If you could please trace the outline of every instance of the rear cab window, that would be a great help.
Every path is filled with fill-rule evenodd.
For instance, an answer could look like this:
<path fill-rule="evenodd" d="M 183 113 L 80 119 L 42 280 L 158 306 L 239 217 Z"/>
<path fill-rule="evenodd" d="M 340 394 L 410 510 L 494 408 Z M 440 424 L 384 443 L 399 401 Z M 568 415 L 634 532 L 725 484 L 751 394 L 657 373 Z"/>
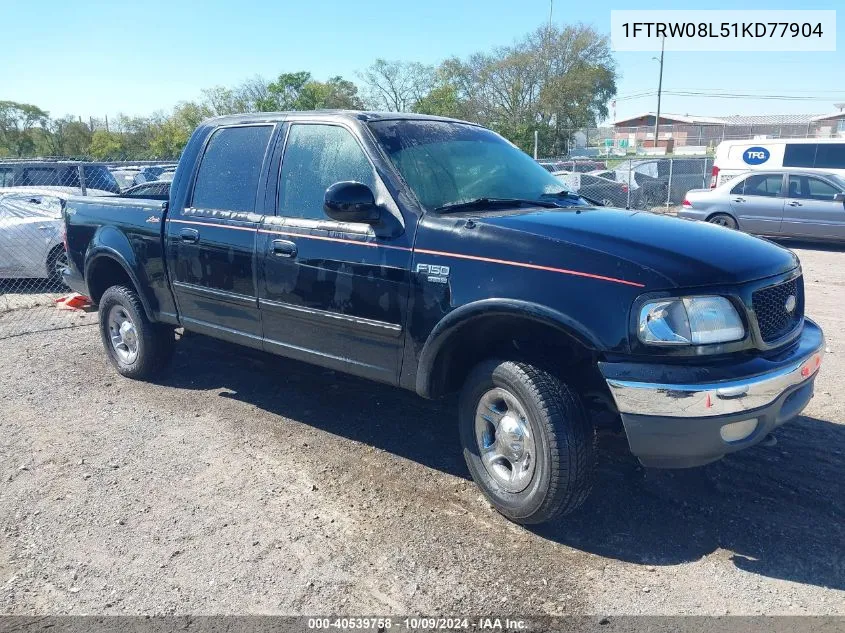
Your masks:
<path fill-rule="evenodd" d="M 254 210 L 259 182 L 266 152 L 273 130 L 272 125 L 222 127 L 213 133 L 205 149 L 197 174 L 191 203 L 194 208 L 250 212 Z"/>

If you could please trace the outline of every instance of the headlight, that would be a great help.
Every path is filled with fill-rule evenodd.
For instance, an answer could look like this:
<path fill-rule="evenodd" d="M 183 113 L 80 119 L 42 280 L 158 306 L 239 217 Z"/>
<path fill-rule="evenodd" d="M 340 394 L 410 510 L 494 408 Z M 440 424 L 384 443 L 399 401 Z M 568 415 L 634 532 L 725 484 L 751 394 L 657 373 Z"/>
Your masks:
<path fill-rule="evenodd" d="M 712 296 L 657 300 L 646 303 L 640 310 L 638 329 L 638 336 L 643 343 L 655 345 L 698 345 L 729 342 L 742 339 L 746 334 L 738 313 L 730 301 L 723 297 Z"/>

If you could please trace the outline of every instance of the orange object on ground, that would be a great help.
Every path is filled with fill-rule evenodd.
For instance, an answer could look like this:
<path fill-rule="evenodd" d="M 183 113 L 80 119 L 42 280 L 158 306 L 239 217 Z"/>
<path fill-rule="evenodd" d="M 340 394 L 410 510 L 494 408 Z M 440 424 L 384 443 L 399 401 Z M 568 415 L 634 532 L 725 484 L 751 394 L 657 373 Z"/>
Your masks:
<path fill-rule="evenodd" d="M 70 310 L 80 310 L 90 305 L 90 301 L 89 298 L 78 293 L 74 293 L 65 297 L 61 297 L 55 300 L 57 309 Z"/>

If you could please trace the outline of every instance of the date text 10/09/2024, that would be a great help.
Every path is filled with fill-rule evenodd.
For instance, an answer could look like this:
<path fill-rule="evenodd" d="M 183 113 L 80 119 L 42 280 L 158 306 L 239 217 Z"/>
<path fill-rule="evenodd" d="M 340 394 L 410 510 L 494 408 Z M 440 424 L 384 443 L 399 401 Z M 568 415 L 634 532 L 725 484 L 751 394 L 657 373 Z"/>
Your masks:
<path fill-rule="evenodd" d="M 437 618 L 417 617 L 395 618 L 353 617 L 344 618 L 309 618 L 307 624 L 309 630 L 368 630 L 372 629 L 382 631 L 393 629 L 422 630 L 466 630 L 470 629 L 481 630 L 514 631 L 525 630 L 528 625 L 526 621 L 518 619 L 491 617 L 483 617 L 472 619 L 463 617 L 451 618 Z"/>

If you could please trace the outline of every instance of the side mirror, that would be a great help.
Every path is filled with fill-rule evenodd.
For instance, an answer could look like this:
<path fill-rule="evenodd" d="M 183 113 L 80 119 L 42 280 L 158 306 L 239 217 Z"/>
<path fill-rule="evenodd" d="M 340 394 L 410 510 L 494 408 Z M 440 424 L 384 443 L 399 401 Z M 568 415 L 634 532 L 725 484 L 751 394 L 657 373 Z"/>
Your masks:
<path fill-rule="evenodd" d="M 331 185 L 326 191 L 324 199 L 324 210 L 327 216 L 335 220 L 343 222 L 353 222 L 375 224 L 380 220 L 380 209 L 376 206 L 373 192 L 367 185 L 352 181 L 343 181 Z"/>
<path fill-rule="evenodd" d="M 833 197 L 833 201 L 837 202 L 841 202 L 845 203 L 845 193 L 841 192 L 840 193 L 836 193 Z"/>

